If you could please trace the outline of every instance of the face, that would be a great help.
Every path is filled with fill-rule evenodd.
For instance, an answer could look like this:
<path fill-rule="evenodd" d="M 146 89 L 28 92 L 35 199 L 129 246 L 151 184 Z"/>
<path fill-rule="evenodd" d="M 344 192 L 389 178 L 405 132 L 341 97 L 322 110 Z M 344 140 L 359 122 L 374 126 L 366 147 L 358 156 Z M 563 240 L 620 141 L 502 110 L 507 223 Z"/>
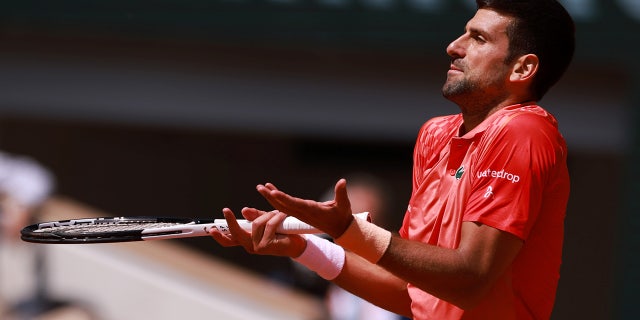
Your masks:
<path fill-rule="evenodd" d="M 447 52 L 451 59 L 451 64 L 447 75 L 447 79 L 442 89 L 443 95 L 448 99 L 458 104 L 465 111 L 472 111 L 489 107 L 507 95 L 506 85 L 511 71 L 509 65 L 505 64 L 505 60 L 508 54 L 509 43 L 506 31 L 511 19 L 492 10 L 480 9 L 472 19 L 466 25 L 464 34 L 450 44 L 447 48 Z"/>

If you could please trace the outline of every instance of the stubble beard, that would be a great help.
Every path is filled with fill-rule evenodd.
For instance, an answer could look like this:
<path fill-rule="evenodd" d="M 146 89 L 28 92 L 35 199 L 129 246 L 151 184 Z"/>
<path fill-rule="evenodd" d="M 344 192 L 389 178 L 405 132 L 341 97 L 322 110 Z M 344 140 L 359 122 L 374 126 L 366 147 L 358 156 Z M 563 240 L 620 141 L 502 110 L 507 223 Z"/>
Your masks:
<path fill-rule="evenodd" d="M 451 80 L 451 81 L 447 80 L 443 86 L 442 93 L 444 97 L 450 100 L 454 100 L 457 96 L 462 96 L 471 92 L 475 89 L 475 85 L 467 79 L 463 79 L 455 81 Z"/>
<path fill-rule="evenodd" d="M 466 78 L 462 78 L 464 79 L 452 80 L 448 79 L 443 86 L 442 91 L 442 95 L 447 99 L 453 102 L 459 106 L 464 110 L 466 105 L 473 100 L 473 96 L 475 96 L 478 89 L 478 85 Z"/>
<path fill-rule="evenodd" d="M 457 105 L 463 114 L 469 116 L 484 116 L 500 102 L 504 98 L 507 93 L 505 91 L 501 94 L 495 92 L 495 90 L 489 92 L 486 87 L 482 86 L 479 82 L 475 82 L 467 78 L 453 80 L 448 79 L 443 86 L 442 91 L 443 96 Z"/>

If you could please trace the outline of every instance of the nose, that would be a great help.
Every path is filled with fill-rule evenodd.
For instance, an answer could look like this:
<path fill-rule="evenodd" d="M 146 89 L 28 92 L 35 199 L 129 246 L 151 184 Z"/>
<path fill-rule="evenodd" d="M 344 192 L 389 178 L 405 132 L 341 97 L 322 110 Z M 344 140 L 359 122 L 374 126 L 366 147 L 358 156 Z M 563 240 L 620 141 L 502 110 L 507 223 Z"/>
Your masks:
<path fill-rule="evenodd" d="M 463 35 L 453 41 L 447 46 L 446 50 L 447 54 L 451 57 L 463 57 L 464 55 L 464 49 L 461 43 Z"/>

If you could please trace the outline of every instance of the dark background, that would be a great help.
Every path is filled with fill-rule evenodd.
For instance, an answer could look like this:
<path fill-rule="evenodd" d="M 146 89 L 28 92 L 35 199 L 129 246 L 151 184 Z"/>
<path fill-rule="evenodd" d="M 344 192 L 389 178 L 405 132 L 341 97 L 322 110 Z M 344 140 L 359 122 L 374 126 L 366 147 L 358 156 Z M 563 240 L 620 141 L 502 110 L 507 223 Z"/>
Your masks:
<path fill-rule="evenodd" d="M 444 49 L 460 32 L 473 11 L 466 1 L 433 1 L 431 6 L 418 7 L 411 1 L 352 2 L 268 1 L 23 1 L 6 3 L 0 19 L 0 149 L 36 158 L 57 175 L 57 194 L 68 196 L 115 215 L 143 215 L 219 217 L 222 206 L 238 211 L 244 206 L 269 207 L 255 191 L 255 185 L 269 181 L 300 197 L 317 198 L 341 177 L 354 172 L 371 172 L 383 179 L 393 190 L 393 228 L 399 227 L 410 193 L 412 148 L 419 125 L 431 116 L 459 111 L 438 95 L 448 64 Z M 578 52 L 566 78 L 540 103 L 557 116 L 570 148 L 569 163 L 572 180 L 572 192 L 567 215 L 565 249 L 554 319 L 590 319 L 631 318 L 638 285 L 638 185 L 638 89 L 637 36 L 640 8 L 629 1 L 573 1 L 564 1 L 578 22 Z M 266 276 L 289 266 L 286 259 L 249 256 L 239 249 L 223 249 L 210 239 L 176 240 L 210 255 L 221 257 Z"/>

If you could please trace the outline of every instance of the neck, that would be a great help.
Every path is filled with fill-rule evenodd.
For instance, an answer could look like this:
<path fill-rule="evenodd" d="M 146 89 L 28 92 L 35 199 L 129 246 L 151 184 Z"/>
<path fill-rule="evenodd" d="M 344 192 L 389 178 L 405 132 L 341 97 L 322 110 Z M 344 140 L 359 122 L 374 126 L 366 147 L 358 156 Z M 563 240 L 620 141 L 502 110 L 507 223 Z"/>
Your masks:
<path fill-rule="evenodd" d="M 487 118 L 499 110 L 511 104 L 500 104 L 492 107 L 487 108 L 475 109 L 469 109 L 461 107 L 463 119 L 463 126 L 462 124 L 460 135 L 463 135 L 472 130 L 485 120 Z"/>

